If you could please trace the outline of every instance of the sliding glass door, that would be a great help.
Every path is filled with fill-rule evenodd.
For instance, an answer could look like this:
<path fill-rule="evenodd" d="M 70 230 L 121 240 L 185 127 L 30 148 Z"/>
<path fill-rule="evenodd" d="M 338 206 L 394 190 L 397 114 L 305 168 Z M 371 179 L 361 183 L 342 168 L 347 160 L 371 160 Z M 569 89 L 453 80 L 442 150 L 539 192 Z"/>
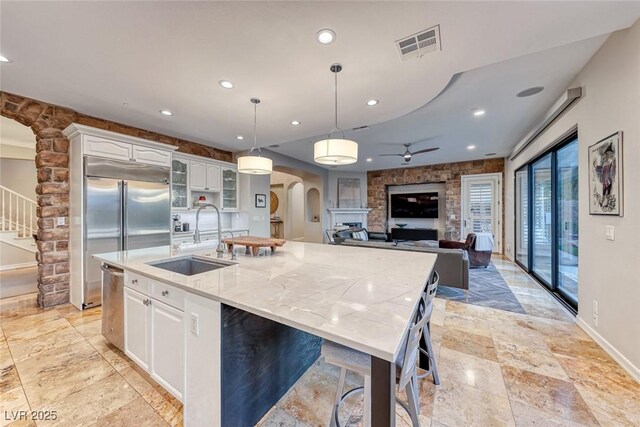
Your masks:
<path fill-rule="evenodd" d="M 557 216 L 558 220 L 557 233 L 557 250 L 558 268 L 557 289 L 576 306 L 578 301 L 578 214 L 579 210 L 578 201 L 578 142 L 575 140 L 557 151 L 557 186 Z"/>
<path fill-rule="evenodd" d="M 515 189 L 516 193 L 515 198 L 516 214 L 515 253 L 516 261 L 527 270 L 529 262 L 528 260 L 529 252 L 529 172 L 527 166 L 516 171 L 515 178 Z"/>
<path fill-rule="evenodd" d="M 551 206 L 552 202 L 551 161 L 551 155 L 548 155 L 532 164 L 532 188 L 533 192 L 532 203 L 533 212 L 532 219 L 532 235 L 533 239 L 532 254 L 532 272 L 538 276 L 545 284 L 550 285 L 552 281 L 552 211 Z"/>
<path fill-rule="evenodd" d="M 574 136 L 521 168 L 515 174 L 515 259 L 520 265 L 570 306 L 577 309 L 578 299 L 578 214 L 579 210 L 578 201 L 578 139 Z"/>

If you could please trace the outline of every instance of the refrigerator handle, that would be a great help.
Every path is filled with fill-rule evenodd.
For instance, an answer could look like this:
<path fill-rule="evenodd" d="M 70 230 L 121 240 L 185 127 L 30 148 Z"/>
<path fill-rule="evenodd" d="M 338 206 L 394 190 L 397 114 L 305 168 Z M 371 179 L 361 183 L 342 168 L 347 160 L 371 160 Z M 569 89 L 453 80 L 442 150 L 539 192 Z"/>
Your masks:
<path fill-rule="evenodd" d="M 127 228 L 127 209 L 128 185 L 126 181 L 122 181 L 122 185 L 123 189 L 122 194 L 122 226 L 123 246 L 122 250 L 127 250 L 128 243 Z"/>
<path fill-rule="evenodd" d="M 119 249 L 121 252 L 124 248 L 123 239 L 123 235 L 122 233 L 124 229 L 123 222 L 123 182 L 119 180 L 117 184 L 118 188 L 118 225 L 120 230 L 119 235 Z"/>

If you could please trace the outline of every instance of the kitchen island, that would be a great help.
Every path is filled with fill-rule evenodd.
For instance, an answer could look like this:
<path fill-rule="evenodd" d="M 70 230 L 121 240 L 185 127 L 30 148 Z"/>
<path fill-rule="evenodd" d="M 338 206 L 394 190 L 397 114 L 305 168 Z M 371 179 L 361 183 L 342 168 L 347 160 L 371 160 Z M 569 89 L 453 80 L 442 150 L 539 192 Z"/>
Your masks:
<path fill-rule="evenodd" d="M 321 339 L 327 339 L 369 354 L 372 358 L 372 426 L 386 427 L 395 425 L 395 361 L 398 356 L 426 282 L 431 275 L 436 258 L 435 254 L 393 251 L 295 242 L 289 242 L 278 252 L 262 251 L 256 257 L 239 254 L 234 264 L 225 255 L 225 267 L 189 276 L 159 268 L 156 263 L 172 258 L 178 260 L 188 256 L 216 261 L 216 251 L 203 251 L 192 254 L 176 253 L 169 247 L 163 247 L 95 255 L 103 263 L 123 269 L 125 273 L 125 352 L 184 403 L 185 426 L 253 425 L 271 407 L 318 357 Z M 140 310 L 150 310 L 149 314 L 140 314 Z M 139 324 L 151 323 L 146 329 Z"/>

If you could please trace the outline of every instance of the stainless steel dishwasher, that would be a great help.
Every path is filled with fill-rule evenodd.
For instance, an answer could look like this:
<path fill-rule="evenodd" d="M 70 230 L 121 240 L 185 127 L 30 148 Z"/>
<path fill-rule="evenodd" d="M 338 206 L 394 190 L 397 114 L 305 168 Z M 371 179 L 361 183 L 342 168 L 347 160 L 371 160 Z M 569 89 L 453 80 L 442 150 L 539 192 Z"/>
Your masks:
<path fill-rule="evenodd" d="M 124 352 L 124 298 L 123 294 L 124 278 L 124 270 L 105 264 L 101 264 L 102 274 L 102 335 L 110 342 Z"/>

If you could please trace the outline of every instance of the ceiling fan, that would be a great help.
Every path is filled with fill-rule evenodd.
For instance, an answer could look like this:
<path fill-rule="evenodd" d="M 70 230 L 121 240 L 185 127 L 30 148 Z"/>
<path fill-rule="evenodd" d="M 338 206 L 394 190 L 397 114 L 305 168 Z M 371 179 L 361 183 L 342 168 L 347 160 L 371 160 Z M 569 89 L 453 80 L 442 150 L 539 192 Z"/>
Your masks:
<path fill-rule="evenodd" d="M 405 147 L 405 152 L 402 154 L 394 153 L 396 154 L 381 154 L 378 156 L 398 156 L 403 157 L 405 164 L 410 163 L 413 155 L 421 154 L 431 152 L 439 149 L 439 147 L 430 148 L 419 150 L 412 152 L 410 150 L 411 143 L 407 143 L 402 145 L 406 146 Z"/>

